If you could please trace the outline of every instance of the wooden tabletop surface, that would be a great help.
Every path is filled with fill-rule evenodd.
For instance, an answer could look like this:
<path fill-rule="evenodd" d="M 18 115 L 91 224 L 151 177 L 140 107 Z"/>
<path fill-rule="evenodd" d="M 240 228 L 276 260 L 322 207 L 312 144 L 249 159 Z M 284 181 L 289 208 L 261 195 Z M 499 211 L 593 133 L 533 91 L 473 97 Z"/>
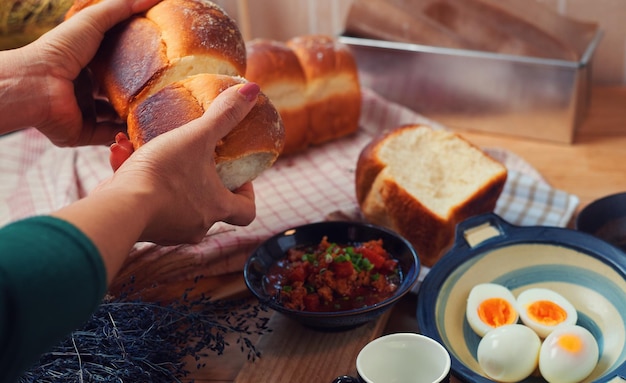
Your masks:
<path fill-rule="evenodd" d="M 330 383 L 335 376 L 346 374 L 355 374 L 355 359 L 360 349 L 369 341 L 385 333 L 419 331 L 415 317 L 416 307 L 415 295 L 409 294 L 386 315 L 377 321 L 348 331 L 329 333 L 307 329 L 277 314 L 271 315 L 270 326 L 274 331 L 259 337 L 257 345 L 263 356 L 254 362 L 248 361 L 236 346 L 230 347 L 224 356 L 211 356 L 207 359 L 205 368 L 194 373 L 193 377 L 197 382 L 244 383 L 292 383 Z M 538 170 L 553 187 L 577 195 L 580 200 L 579 210 L 595 199 L 618 192 L 626 191 L 626 87 L 595 87 L 592 92 L 590 108 L 586 117 L 577 131 L 574 144 L 561 144 L 465 131 L 459 132 L 478 146 L 507 149 L 523 158 Z"/>

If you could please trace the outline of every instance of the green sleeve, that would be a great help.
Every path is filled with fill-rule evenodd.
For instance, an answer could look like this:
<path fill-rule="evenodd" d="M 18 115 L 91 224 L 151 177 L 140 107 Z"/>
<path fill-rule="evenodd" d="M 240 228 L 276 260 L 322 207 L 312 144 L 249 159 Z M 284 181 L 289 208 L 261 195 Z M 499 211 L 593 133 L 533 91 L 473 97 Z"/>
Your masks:
<path fill-rule="evenodd" d="M 12 382 L 35 363 L 39 357 L 84 323 L 97 308 L 106 292 L 106 270 L 98 250 L 88 237 L 68 222 L 49 216 L 41 216 L 18 221 L 0 229 L 0 382 Z"/>

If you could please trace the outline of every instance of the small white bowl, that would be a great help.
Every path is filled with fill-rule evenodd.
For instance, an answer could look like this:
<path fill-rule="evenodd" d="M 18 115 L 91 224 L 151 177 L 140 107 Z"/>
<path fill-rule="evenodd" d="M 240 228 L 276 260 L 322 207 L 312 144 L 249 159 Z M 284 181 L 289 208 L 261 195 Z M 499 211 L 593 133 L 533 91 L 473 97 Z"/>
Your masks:
<path fill-rule="evenodd" d="M 366 345 L 357 356 L 356 367 L 360 377 L 365 383 L 410 382 L 433 383 L 448 382 L 451 364 L 450 356 L 447 351 L 440 343 L 426 336 L 414 333 L 394 333 L 377 338 Z"/>

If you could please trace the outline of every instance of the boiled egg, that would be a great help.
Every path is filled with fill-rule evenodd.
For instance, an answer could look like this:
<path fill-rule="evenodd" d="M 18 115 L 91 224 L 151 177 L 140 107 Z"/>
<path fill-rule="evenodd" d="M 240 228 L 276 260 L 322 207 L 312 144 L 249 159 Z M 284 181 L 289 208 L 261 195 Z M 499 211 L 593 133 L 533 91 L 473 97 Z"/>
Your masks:
<path fill-rule="evenodd" d="M 501 382 L 515 382 L 520 381 L 531 375 L 537 368 L 540 349 L 541 345 L 541 341 L 537 334 L 531 329 L 521 324 L 503 325 L 486 333 L 479 343 L 477 350 L 477 358 L 480 366 L 485 374 L 492 379 Z"/>
<path fill-rule="evenodd" d="M 488 331 L 501 326 L 516 323 L 519 318 L 515 297 L 509 289 L 502 285 L 491 283 L 482 283 L 474 286 L 471 290 L 467 300 L 466 313 L 466 317 L 471 328 L 481 337 L 485 335 Z"/>
<path fill-rule="evenodd" d="M 552 290 L 545 288 L 530 288 L 520 293 L 517 298 L 517 306 L 519 310 L 519 316 L 522 322 L 527 326 L 533 329 L 542 338 L 544 338 L 559 325 L 568 324 L 576 324 L 578 317 L 576 309 L 568 300 L 558 293 Z"/>
<path fill-rule="evenodd" d="M 550 383 L 568 383 L 579 382 L 589 376 L 594 369 L 598 361 L 599 353 L 599 347 L 593 335 L 586 328 L 576 325 L 562 325 L 556 329 L 544 340 L 540 350 L 539 359 L 539 369 L 544 379 Z"/>

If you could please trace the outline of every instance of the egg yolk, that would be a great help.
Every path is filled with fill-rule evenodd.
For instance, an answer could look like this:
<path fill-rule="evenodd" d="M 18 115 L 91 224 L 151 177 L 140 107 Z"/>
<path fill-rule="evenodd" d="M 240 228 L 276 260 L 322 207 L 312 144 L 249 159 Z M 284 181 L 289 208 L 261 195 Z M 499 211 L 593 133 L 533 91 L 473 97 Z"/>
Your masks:
<path fill-rule="evenodd" d="M 478 315 L 481 320 L 488 325 L 494 328 L 508 324 L 513 324 L 516 320 L 516 312 L 509 302 L 501 298 L 490 298 L 480 303 L 478 310 Z"/>
<path fill-rule="evenodd" d="M 534 321 L 545 325 L 552 326 L 562 323 L 567 317 L 567 312 L 562 307 L 551 301 L 542 300 L 544 301 L 536 301 L 527 306 L 526 310 L 530 319 Z"/>
<path fill-rule="evenodd" d="M 564 350 L 574 354 L 578 353 L 579 351 L 583 349 L 583 344 L 581 339 L 575 335 L 571 334 L 563 334 L 558 340 L 558 345 Z"/>

